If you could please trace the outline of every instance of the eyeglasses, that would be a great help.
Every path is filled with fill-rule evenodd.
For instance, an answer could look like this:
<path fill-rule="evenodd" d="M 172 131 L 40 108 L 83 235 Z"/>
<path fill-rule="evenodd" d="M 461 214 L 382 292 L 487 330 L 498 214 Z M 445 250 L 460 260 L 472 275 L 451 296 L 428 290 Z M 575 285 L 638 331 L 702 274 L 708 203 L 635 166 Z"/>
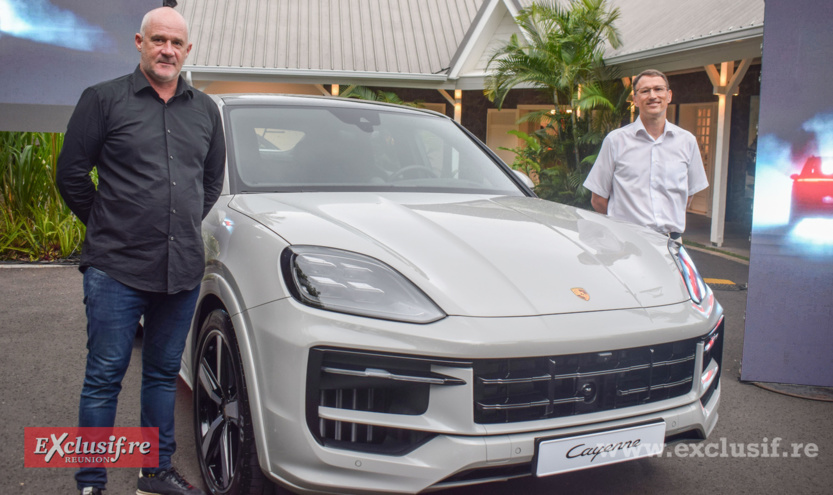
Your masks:
<path fill-rule="evenodd" d="M 668 88 L 664 86 L 655 86 L 657 87 L 643 88 L 635 92 L 640 96 L 645 97 L 649 97 L 652 92 L 661 97 L 665 95 L 668 90 Z"/>

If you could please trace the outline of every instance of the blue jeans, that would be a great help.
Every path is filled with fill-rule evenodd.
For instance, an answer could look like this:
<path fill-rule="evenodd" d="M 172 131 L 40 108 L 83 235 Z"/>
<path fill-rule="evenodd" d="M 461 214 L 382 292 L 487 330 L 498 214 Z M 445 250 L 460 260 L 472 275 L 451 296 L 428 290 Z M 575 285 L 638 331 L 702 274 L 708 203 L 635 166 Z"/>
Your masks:
<path fill-rule="evenodd" d="M 83 279 L 88 332 L 86 373 L 79 406 L 79 427 L 114 427 L 118 398 L 122 381 L 130 361 L 134 340 L 140 319 L 144 314 L 144 332 L 142 347 L 141 427 L 159 427 L 159 468 L 150 471 L 171 468 L 171 455 L 175 452 L 174 419 L 176 384 L 181 359 L 200 287 L 174 294 L 149 292 L 133 289 L 113 279 L 100 270 L 90 267 L 85 271 Z M 107 481 L 106 468 L 80 468 L 75 476 L 79 490 L 87 485 L 104 488 Z"/>

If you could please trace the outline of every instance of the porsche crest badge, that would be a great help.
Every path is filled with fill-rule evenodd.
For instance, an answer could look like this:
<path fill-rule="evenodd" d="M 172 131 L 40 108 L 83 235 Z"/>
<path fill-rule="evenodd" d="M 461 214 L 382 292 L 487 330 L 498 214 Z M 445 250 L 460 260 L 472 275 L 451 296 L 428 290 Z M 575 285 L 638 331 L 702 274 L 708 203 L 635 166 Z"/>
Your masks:
<path fill-rule="evenodd" d="M 590 297 L 590 296 L 583 288 L 577 287 L 576 288 L 572 288 L 571 290 L 576 296 L 581 298 L 585 300 L 585 301 L 589 301 Z"/>

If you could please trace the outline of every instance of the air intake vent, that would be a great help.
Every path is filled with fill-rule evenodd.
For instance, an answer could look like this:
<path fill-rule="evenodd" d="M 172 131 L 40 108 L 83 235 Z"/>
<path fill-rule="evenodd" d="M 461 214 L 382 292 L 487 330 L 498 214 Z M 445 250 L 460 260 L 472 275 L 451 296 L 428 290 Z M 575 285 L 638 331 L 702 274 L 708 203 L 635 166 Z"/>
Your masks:
<path fill-rule="evenodd" d="M 384 355 L 343 350 L 313 349 L 310 354 L 307 394 L 307 419 L 310 430 L 321 443 L 331 447 L 398 455 L 406 453 L 435 435 L 426 432 L 388 427 L 383 424 L 366 424 L 333 420 L 322 417 L 319 413 L 320 407 L 344 410 L 369 412 L 396 415 L 420 415 L 427 411 L 431 386 L 446 386 L 465 385 L 464 380 L 432 372 L 431 364 L 456 365 L 461 364 L 412 357 Z M 462 364 L 470 368 L 471 362 Z"/>

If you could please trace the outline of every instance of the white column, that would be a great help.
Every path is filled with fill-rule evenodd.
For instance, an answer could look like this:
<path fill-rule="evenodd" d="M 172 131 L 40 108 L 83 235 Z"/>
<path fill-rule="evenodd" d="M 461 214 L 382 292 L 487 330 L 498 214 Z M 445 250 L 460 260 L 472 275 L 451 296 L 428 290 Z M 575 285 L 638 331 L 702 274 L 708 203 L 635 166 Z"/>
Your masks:
<path fill-rule="evenodd" d="M 718 112 L 715 165 L 712 201 L 712 216 L 710 240 L 714 246 L 722 246 L 724 240 L 726 203 L 731 124 L 732 94 L 726 94 L 725 89 L 734 71 L 734 62 L 722 62 L 720 72 L 718 98 Z"/>
<path fill-rule="evenodd" d="M 718 247 L 722 246 L 724 240 L 726 204 L 731 128 L 731 111 L 733 96 L 736 92 L 741 81 L 751 64 L 752 59 L 744 59 L 740 64 L 737 71 L 734 70 L 734 61 L 722 62 L 719 74 L 713 65 L 706 66 L 705 69 L 714 87 L 714 92 L 718 97 L 718 110 L 717 133 L 715 145 L 715 167 L 712 188 L 712 212 L 710 240 L 713 245 Z"/>

